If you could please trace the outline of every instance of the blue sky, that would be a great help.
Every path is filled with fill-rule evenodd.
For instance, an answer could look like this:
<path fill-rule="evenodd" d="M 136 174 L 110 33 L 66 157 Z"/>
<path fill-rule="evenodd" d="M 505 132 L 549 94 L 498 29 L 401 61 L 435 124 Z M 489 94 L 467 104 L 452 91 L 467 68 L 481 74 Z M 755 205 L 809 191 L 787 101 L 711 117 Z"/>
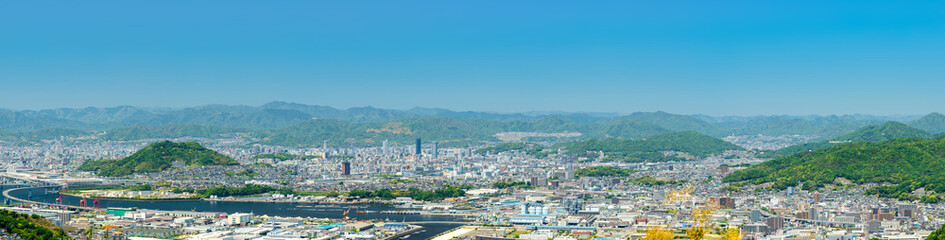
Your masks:
<path fill-rule="evenodd" d="M 401 109 L 417 106 L 500 112 L 545 111 L 635 112 L 660 110 L 674 113 L 724 115 L 791 114 L 921 114 L 945 109 L 945 1 L 607 1 L 542 1 L 109 1 L 0 1 L 0 108 L 25 109 L 121 105 L 179 107 L 212 104 L 261 104 L 275 100 L 340 107 L 367 106 Z"/>

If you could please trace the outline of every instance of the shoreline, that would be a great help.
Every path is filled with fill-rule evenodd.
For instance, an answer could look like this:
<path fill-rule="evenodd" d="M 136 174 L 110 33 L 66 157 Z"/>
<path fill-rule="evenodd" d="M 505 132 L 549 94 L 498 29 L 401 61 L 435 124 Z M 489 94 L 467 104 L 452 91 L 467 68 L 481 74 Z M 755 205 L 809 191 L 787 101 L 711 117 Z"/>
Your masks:
<path fill-rule="evenodd" d="M 413 226 L 417 226 L 418 228 L 399 233 L 395 236 L 387 239 L 392 240 L 400 240 L 405 236 L 411 240 L 418 240 L 417 237 L 427 238 L 428 234 L 440 235 L 444 232 L 449 232 L 455 229 L 454 227 L 443 229 L 434 226 L 433 228 L 408 221 L 404 221 Z M 69 208 L 84 211 L 101 211 L 104 209 L 93 209 L 85 207 L 80 207 L 72 205 L 62 205 L 53 203 L 41 202 L 26 200 L 20 200 L 15 197 L 10 199 L 24 203 L 30 203 L 47 206 Z M 163 200 L 124 199 L 115 199 L 113 200 L 145 204 L 165 201 L 172 202 L 191 201 L 195 203 L 200 202 L 207 202 L 202 199 L 199 202 L 194 199 Z M 462 227 L 472 223 L 464 218 L 458 218 L 456 219 L 444 219 L 442 223 L 455 224 L 459 224 L 456 227 Z M 378 200 L 374 202 L 344 202 L 347 204 L 333 203 L 338 205 L 344 205 L 349 204 L 353 205 L 364 204 L 384 204 Z M 154 210 L 175 211 L 173 210 L 165 210 L 162 207 L 154 208 L 139 205 L 138 208 L 145 210 Z M 381 217 L 367 217 L 362 220 L 380 221 Z M 12 191 L 22 189 L 22 188 L 4 190 L 5 195 Z M 270 215 L 276 217 L 282 216 L 289 218 L 294 215 Z M 76 197 L 75 194 L 67 194 L 63 193 L 71 198 Z M 208 213 L 207 211 L 181 210 L 184 211 L 190 211 Z M 333 204 L 331 203 L 315 203 L 319 205 L 324 204 Z M 336 219 L 337 216 L 326 218 Z M 432 232 L 430 233 L 424 233 L 424 230 Z M 397 223 L 396 220 L 390 223 Z M 314 218 L 320 217 L 308 216 Z M 375 213 L 373 210 L 369 212 Z M 345 208 L 343 206 L 338 207 Z"/>
<path fill-rule="evenodd" d="M 399 238 L 414 233 L 423 229 L 425 229 L 425 227 L 417 225 L 410 225 L 413 226 L 417 226 L 416 228 L 401 232 L 396 234 L 392 236 L 387 237 L 381 240 L 390 240 Z"/>
<path fill-rule="evenodd" d="M 294 203 L 317 204 L 343 204 L 347 205 L 368 204 L 396 204 L 392 202 L 383 200 L 379 201 L 373 200 L 369 201 L 347 202 L 337 202 L 315 201 L 276 200 L 265 200 L 243 199 L 226 199 L 218 198 L 214 199 L 210 198 L 170 198 L 148 199 L 133 198 L 113 197 L 103 197 L 87 196 L 79 194 L 67 193 L 61 193 L 64 195 L 80 198 L 113 200 L 134 201 L 196 201 L 219 202 L 236 202 L 259 203 Z"/>
<path fill-rule="evenodd" d="M 144 199 L 132 198 L 110 197 L 101 197 L 85 196 L 77 194 L 67 193 L 62 193 L 62 195 L 66 195 L 74 197 L 82 198 L 95 199 L 116 200 L 131 201 L 183 201 L 196 200 L 200 200 L 200 198 L 176 198 L 154 199 Z"/>

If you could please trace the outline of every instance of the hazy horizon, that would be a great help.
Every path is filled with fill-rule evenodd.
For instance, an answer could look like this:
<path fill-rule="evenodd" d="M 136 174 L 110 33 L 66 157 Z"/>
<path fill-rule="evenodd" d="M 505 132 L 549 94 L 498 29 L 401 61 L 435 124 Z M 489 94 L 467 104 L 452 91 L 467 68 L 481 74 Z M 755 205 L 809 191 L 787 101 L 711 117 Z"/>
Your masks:
<path fill-rule="evenodd" d="M 259 105 L 275 99 L 345 108 L 367 106 L 389 109 L 407 109 L 417 106 L 445 108 L 460 111 L 518 112 L 544 111 L 632 113 L 640 111 L 723 116 L 840 114 L 907 115 L 944 111 L 945 70 L 937 63 L 945 62 L 945 3 L 863 1 L 854 3 L 812 1 L 677 3 L 661 1 L 608 2 L 591 4 L 563 1 L 544 1 L 540 4 L 497 1 L 457 2 L 418 1 L 379 3 L 285 1 L 275 5 L 268 2 L 203 1 L 185 3 L 106 1 L 96 3 L 64 2 L 53 5 L 34 2 L 7 2 L 0 10 L 0 57 L 0 108 L 23 109 L 124 105 L 177 108 L 210 104 Z"/>
<path fill-rule="evenodd" d="M 340 110 L 345 110 L 355 108 L 365 108 L 367 107 L 379 109 L 399 111 L 409 111 L 417 108 L 424 109 L 442 109 L 457 112 L 477 112 L 482 113 L 505 114 L 542 115 L 565 114 L 597 114 L 604 115 L 611 114 L 621 116 L 636 113 L 640 113 L 665 112 L 671 114 L 695 116 L 693 115 L 702 115 L 712 117 L 743 117 L 776 116 L 807 117 L 812 116 L 867 116 L 897 118 L 915 118 L 927 115 L 933 113 L 942 113 L 935 111 L 925 113 L 903 114 L 867 114 L 861 113 L 839 114 L 785 114 L 781 113 L 771 114 L 737 115 L 717 115 L 702 113 L 680 113 L 660 110 L 648 111 L 618 112 L 600 112 L 578 111 L 549 110 L 523 111 L 507 111 L 475 110 L 467 110 L 453 109 L 445 107 L 433 107 L 417 106 L 409 108 L 386 108 L 374 106 L 363 106 L 341 107 L 327 105 L 314 103 L 304 103 L 274 100 L 258 104 L 224 104 L 218 103 L 176 107 L 148 106 L 125 105 L 103 106 L 65 107 L 58 107 L 34 109 L 20 109 L 0 107 L 0 110 L 21 111 L 38 111 L 62 109 L 77 109 L 94 108 L 101 109 L 123 107 L 132 107 L 140 109 L 158 111 L 170 111 L 211 106 L 236 106 L 261 107 L 269 103 L 280 102 L 292 104 L 299 104 L 313 106 L 320 106 L 329 107 Z"/>

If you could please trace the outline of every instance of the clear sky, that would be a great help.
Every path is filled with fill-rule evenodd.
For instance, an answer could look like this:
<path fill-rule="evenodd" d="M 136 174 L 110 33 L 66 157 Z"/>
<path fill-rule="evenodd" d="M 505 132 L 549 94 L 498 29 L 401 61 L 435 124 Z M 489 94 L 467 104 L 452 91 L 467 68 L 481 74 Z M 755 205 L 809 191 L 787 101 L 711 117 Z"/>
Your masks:
<path fill-rule="evenodd" d="M 663 111 L 686 114 L 735 115 L 778 114 L 921 114 L 945 109 L 945 1 L 629 1 L 583 1 L 226 1 L 0 1 L 0 108 L 25 109 L 121 105 L 179 107 L 213 104 L 258 105 L 275 100 L 340 107 L 369 106 L 404 110 L 415 106 L 502 112 L 555 110 L 605 112 Z"/>

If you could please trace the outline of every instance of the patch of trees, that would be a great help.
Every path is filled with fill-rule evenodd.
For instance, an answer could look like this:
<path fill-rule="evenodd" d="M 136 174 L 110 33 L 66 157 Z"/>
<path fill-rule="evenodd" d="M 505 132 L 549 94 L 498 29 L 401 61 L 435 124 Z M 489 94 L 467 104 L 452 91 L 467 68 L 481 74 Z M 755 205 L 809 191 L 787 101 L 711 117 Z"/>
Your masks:
<path fill-rule="evenodd" d="M 417 188 L 410 188 L 406 190 L 402 190 L 382 189 L 374 191 L 366 190 L 352 190 L 348 192 L 347 196 L 355 196 L 363 198 L 372 198 L 393 199 L 399 197 L 409 197 L 415 200 L 430 201 L 439 201 L 448 198 L 461 197 L 466 195 L 465 190 L 467 187 L 449 185 L 441 189 L 431 191 L 421 190 Z"/>
<path fill-rule="evenodd" d="M 592 167 L 575 170 L 575 175 L 585 177 L 626 177 L 630 175 L 633 171 L 632 170 L 615 167 L 607 166 L 598 166 L 596 167 Z"/>
<path fill-rule="evenodd" d="M 722 153 L 728 150 L 738 150 L 742 148 L 730 143 L 692 131 L 661 134 L 637 140 L 606 139 L 602 140 L 594 139 L 565 144 L 564 148 L 572 155 L 578 155 L 590 152 L 602 152 L 609 158 L 630 162 L 657 161 L 677 161 L 685 159 L 665 155 L 660 152 L 671 151 L 683 152 L 702 157 Z"/>
<path fill-rule="evenodd" d="M 495 188 L 499 189 L 516 188 L 529 189 L 533 188 L 533 187 L 530 182 L 524 181 L 511 181 L 512 180 L 494 182 L 492 186 Z"/>
<path fill-rule="evenodd" d="M 0 210 L 0 227 L 8 233 L 6 234 L 15 235 L 22 239 L 35 240 L 71 239 L 63 230 L 47 220 L 37 215 L 28 215 L 6 210 Z"/>

